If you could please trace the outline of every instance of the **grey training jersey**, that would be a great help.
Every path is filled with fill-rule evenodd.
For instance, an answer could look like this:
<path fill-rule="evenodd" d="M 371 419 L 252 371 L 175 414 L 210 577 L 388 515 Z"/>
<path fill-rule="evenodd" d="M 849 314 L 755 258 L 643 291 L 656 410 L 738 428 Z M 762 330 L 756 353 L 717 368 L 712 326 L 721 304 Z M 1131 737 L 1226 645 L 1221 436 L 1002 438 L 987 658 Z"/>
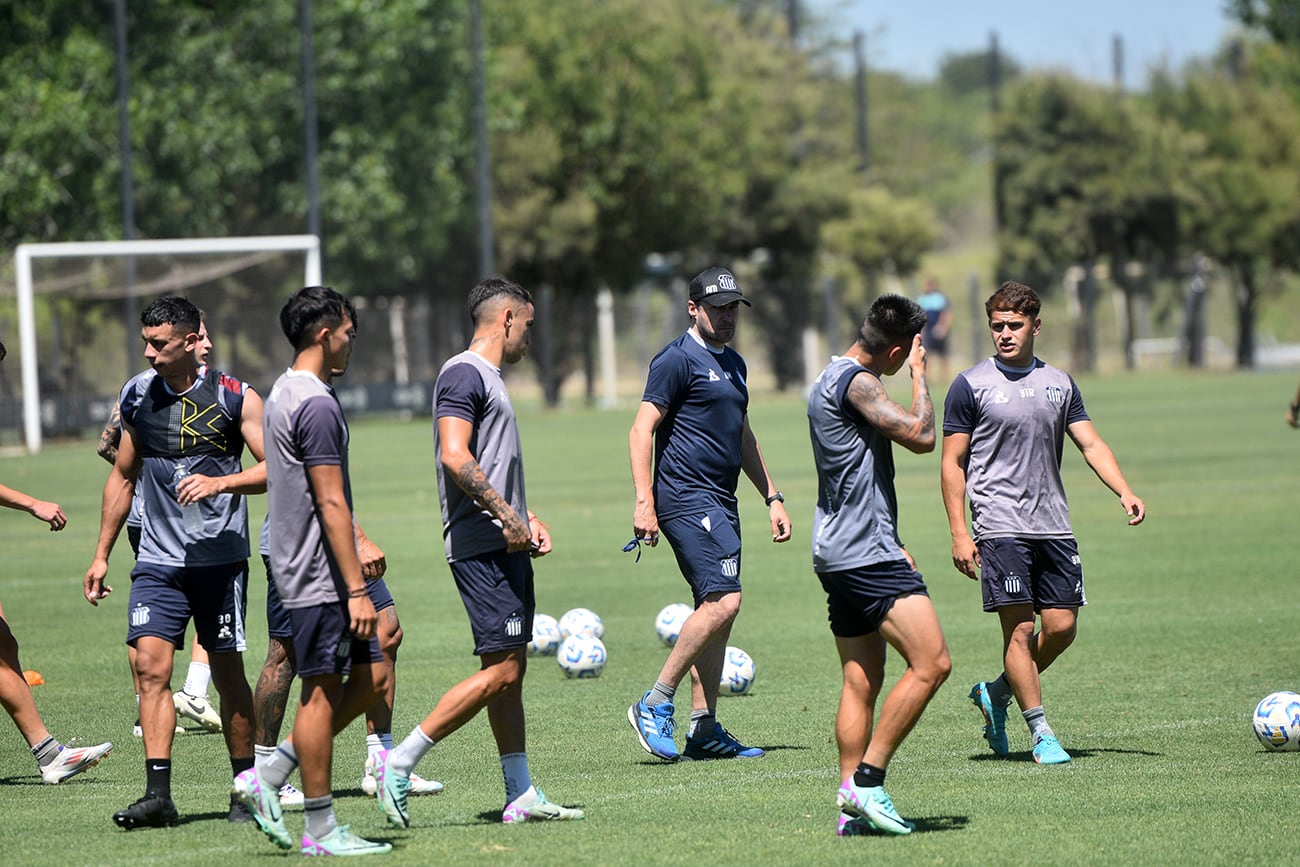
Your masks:
<path fill-rule="evenodd" d="M 436 381 L 433 408 L 436 464 L 446 557 L 451 562 L 506 549 L 506 543 L 500 522 L 465 493 L 454 480 L 447 478 L 439 456 L 441 445 L 438 433 L 438 419 L 446 417 L 460 418 L 474 427 L 468 447 L 492 488 L 499 493 L 524 523 L 528 523 L 521 444 L 514 412 L 499 369 L 469 350 L 450 358 L 443 366 Z"/>
<path fill-rule="evenodd" d="M 876 376 L 852 358 L 836 357 L 820 374 L 811 388 L 807 413 L 819 486 L 812 543 L 814 570 L 819 573 L 844 570 L 905 559 L 897 534 L 897 509 L 891 441 L 869 424 L 845 398 L 850 383 L 856 375 Z"/>
<path fill-rule="evenodd" d="M 284 608 L 295 609 L 336 602 L 346 597 L 346 587 L 333 557 L 329 553 L 307 470 L 314 466 L 341 466 L 345 497 L 350 512 L 352 503 L 348 465 L 349 430 L 333 389 L 311 372 L 288 370 L 278 378 L 265 404 L 264 431 L 267 471 L 268 520 L 262 537 L 269 535 L 271 570 Z"/>
<path fill-rule="evenodd" d="M 975 540 L 1004 537 L 1045 538 L 1072 538 L 1068 505 L 1060 473 L 1064 437 L 1068 425 L 1089 419 L 1076 385 L 1068 374 L 1037 359 L 1027 371 L 1009 368 L 990 358 L 956 376 L 945 400 L 943 434 L 968 434 L 970 438 L 966 483 Z"/>

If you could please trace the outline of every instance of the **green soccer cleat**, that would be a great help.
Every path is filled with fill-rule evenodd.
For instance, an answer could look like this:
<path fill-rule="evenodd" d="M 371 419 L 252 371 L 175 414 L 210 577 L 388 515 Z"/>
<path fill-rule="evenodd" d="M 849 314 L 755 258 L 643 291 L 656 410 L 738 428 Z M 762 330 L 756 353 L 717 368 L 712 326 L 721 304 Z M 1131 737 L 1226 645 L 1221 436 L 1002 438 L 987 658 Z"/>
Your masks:
<path fill-rule="evenodd" d="M 352 833 L 349 825 L 340 825 L 319 840 L 314 840 L 306 833 L 302 836 L 300 853 L 305 856 L 358 856 L 390 853 L 392 849 L 391 844 L 366 840 Z"/>

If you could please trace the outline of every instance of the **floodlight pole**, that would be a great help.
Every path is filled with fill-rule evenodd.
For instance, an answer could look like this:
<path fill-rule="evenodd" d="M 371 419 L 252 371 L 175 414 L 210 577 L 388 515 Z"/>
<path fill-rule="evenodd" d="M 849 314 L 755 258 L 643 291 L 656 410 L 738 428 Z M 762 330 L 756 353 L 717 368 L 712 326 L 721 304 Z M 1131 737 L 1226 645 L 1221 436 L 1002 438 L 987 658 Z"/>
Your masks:
<path fill-rule="evenodd" d="M 303 90 L 305 155 L 308 202 L 308 233 L 322 238 L 318 162 L 318 128 L 314 62 L 312 5 L 311 0 L 299 0 L 299 18 L 302 86 Z"/>
<path fill-rule="evenodd" d="M 488 130 L 486 94 L 485 43 L 482 0 L 470 0 L 470 27 L 472 66 L 473 116 L 476 150 L 475 177 L 480 279 L 494 276 L 496 269 L 494 252 L 495 244 L 491 204 L 491 161 Z"/>

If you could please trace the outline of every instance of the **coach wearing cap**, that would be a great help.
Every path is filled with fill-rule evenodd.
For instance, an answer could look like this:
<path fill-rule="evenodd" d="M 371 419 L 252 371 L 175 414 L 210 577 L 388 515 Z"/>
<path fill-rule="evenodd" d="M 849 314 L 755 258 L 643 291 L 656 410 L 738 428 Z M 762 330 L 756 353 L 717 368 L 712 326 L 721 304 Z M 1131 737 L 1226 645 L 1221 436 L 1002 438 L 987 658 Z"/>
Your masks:
<path fill-rule="evenodd" d="M 652 687 L 628 709 L 628 717 L 644 750 L 664 760 L 753 758 L 763 756 L 763 749 L 741 745 L 716 719 L 716 704 L 727 642 L 741 603 L 740 565 L 741 543 L 736 487 L 742 468 L 768 506 L 773 542 L 786 542 L 792 535 L 783 497 L 769 475 L 747 417 L 748 396 L 745 360 L 727 345 L 734 337 L 739 305 L 751 306 L 734 275 L 725 268 L 711 267 L 691 280 L 687 311 L 693 323 L 685 333 L 661 350 L 651 362 L 642 402 L 628 439 L 635 492 L 634 537 L 655 547 L 661 532 L 673 549 L 680 568 L 693 593 L 695 606 Z M 693 703 L 684 751 L 678 751 L 674 737 L 674 694 L 688 670 L 691 675 Z"/>

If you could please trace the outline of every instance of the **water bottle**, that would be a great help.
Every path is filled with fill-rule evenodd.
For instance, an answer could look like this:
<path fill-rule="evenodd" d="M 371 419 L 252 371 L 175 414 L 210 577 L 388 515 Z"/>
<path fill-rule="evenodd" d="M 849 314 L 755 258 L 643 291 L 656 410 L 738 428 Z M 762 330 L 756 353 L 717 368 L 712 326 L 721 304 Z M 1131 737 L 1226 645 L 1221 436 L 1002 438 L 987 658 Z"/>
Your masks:
<path fill-rule="evenodd" d="M 181 506 L 182 522 L 185 531 L 190 537 L 195 537 L 201 534 L 204 524 L 200 505 L 196 502 Z M 183 479 L 189 474 L 184 464 L 178 463 L 174 466 L 173 485 L 178 486 Z"/>

